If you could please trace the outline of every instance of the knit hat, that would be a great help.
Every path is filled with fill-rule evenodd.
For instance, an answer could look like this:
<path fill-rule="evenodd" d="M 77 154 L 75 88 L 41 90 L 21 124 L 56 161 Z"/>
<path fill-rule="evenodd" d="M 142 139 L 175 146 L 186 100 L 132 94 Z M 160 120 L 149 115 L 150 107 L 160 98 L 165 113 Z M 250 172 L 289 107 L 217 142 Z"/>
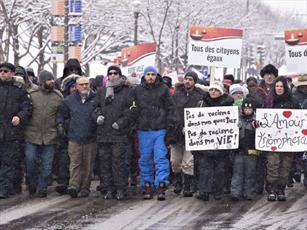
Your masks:
<path fill-rule="evenodd" d="M 12 71 L 13 72 L 15 72 L 15 66 L 13 64 L 6 62 L 5 63 L 1 63 L 0 66 L 0 68 L 6 68 Z"/>
<path fill-rule="evenodd" d="M 243 87 L 239 84 L 234 84 L 230 86 L 229 90 L 229 94 L 232 95 L 235 93 L 239 92 L 243 93 Z"/>
<path fill-rule="evenodd" d="M 121 77 L 122 75 L 122 73 L 120 67 L 116 65 L 110 65 L 112 66 L 108 67 L 107 74 L 112 70 L 114 70 L 118 72 Z"/>
<path fill-rule="evenodd" d="M 216 81 L 216 82 L 211 83 L 209 87 L 209 91 L 212 89 L 216 89 L 221 92 L 221 95 L 225 94 L 224 93 L 224 88 L 221 82 Z"/>
<path fill-rule="evenodd" d="M 151 72 L 155 74 L 156 76 L 158 73 L 157 69 L 153 66 L 147 66 L 144 70 L 144 76 L 149 72 Z"/>
<path fill-rule="evenodd" d="M 265 66 L 261 69 L 260 74 L 262 78 L 263 78 L 265 74 L 272 74 L 276 77 L 278 77 L 278 70 L 274 65 L 270 64 L 269 64 Z"/>
<path fill-rule="evenodd" d="M 25 69 L 28 75 L 28 76 L 32 76 L 35 77 L 35 75 L 34 71 L 32 67 L 26 67 Z"/>
<path fill-rule="evenodd" d="M 193 78 L 195 84 L 197 82 L 198 78 L 197 72 L 196 74 L 194 71 L 190 71 L 186 73 L 184 77 L 185 78 L 189 76 Z"/>
<path fill-rule="evenodd" d="M 43 83 L 49 80 L 54 80 L 54 77 L 52 73 L 48 71 L 44 70 L 42 70 L 39 74 L 39 82 L 42 83 Z"/>
<path fill-rule="evenodd" d="M 253 98 L 249 97 L 247 98 L 245 98 L 242 103 L 242 106 L 241 107 L 243 111 L 243 108 L 252 108 L 254 110 L 259 106 L 258 104 Z"/>

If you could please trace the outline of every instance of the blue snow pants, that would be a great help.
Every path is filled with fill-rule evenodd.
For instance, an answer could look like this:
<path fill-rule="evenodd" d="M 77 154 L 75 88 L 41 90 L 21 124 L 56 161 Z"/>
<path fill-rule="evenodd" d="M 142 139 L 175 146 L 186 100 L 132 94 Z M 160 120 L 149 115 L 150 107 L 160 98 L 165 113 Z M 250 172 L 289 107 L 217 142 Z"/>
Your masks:
<path fill-rule="evenodd" d="M 145 183 L 148 182 L 153 186 L 157 188 L 161 182 L 164 182 L 166 186 L 169 184 L 168 178 L 170 173 L 169 162 L 167 155 L 167 149 L 165 145 L 164 139 L 166 134 L 165 128 L 160 130 L 150 131 L 138 131 L 138 135 L 140 155 L 139 163 L 141 182 L 141 187 L 144 187 Z"/>

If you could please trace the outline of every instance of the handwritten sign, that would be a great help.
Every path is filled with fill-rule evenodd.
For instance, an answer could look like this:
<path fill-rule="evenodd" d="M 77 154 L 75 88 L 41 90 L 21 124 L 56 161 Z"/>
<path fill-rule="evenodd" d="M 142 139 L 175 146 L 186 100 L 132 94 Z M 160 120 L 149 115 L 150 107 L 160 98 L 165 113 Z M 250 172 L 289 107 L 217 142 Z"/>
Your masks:
<path fill-rule="evenodd" d="M 256 118 L 258 120 L 261 122 L 261 127 L 256 129 L 256 149 L 265 151 L 282 152 L 299 152 L 307 150 L 307 110 L 297 110 L 275 109 L 257 109 Z"/>
<path fill-rule="evenodd" d="M 194 108 L 185 109 L 184 113 L 185 119 L 185 136 L 186 150 L 190 151 L 197 150 L 210 150 L 233 149 L 237 149 L 239 144 L 238 111 L 238 107 L 232 106 L 225 107 Z"/>

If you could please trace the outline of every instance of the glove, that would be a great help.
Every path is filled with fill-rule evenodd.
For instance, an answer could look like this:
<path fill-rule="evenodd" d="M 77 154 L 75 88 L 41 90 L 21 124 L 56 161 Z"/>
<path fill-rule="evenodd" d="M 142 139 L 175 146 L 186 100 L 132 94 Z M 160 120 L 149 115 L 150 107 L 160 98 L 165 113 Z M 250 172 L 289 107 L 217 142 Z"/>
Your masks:
<path fill-rule="evenodd" d="M 61 137 L 65 137 L 66 135 L 65 129 L 62 123 L 61 123 L 57 125 L 57 131 L 59 136 Z"/>
<path fill-rule="evenodd" d="M 254 121 L 251 122 L 252 127 L 255 128 L 255 129 L 260 127 L 261 126 L 261 122 L 259 121 L 254 120 Z"/>
<path fill-rule="evenodd" d="M 112 128 L 116 130 L 119 130 L 119 126 L 115 121 L 112 125 Z"/>
<path fill-rule="evenodd" d="M 98 125 L 103 125 L 105 117 L 104 119 L 104 116 L 101 115 L 97 117 L 97 121 L 96 121 Z"/>

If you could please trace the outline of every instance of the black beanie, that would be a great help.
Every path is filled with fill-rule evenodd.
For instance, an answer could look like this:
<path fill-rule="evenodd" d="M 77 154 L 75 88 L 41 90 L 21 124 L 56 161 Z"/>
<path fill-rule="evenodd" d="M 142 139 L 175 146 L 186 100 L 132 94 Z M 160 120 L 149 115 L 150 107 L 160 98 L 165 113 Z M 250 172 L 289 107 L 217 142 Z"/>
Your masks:
<path fill-rule="evenodd" d="M 118 72 L 121 77 L 122 75 L 122 73 L 120 67 L 116 65 L 110 65 L 112 66 L 108 67 L 107 74 L 112 70 L 114 70 Z"/>
<path fill-rule="evenodd" d="M 262 78 L 263 78 L 265 74 L 272 74 L 276 77 L 278 77 L 278 70 L 274 65 L 270 64 L 269 64 L 265 66 L 261 69 L 260 74 Z"/>
<path fill-rule="evenodd" d="M 48 71 L 44 70 L 42 70 L 39 74 L 39 82 L 42 83 L 47 82 L 45 81 L 50 80 L 54 79 L 54 77 L 52 73 Z"/>
<path fill-rule="evenodd" d="M 21 66 L 17 66 L 15 69 L 15 76 L 20 76 L 24 77 L 27 76 L 27 73 L 25 69 Z"/>
<path fill-rule="evenodd" d="M 15 66 L 13 64 L 6 62 L 5 63 L 1 63 L 0 66 L 0 68 L 6 68 L 12 71 L 13 72 L 15 72 Z"/>
<path fill-rule="evenodd" d="M 194 81 L 194 83 L 197 83 L 198 77 L 197 73 L 194 72 L 194 71 L 190 71 L 186 73 L 184 77 L 185 78 L 188 76 L 192 77 Z"/>
<path fill-rule="evenodd" d="M 162 78 L 164 83 L 166 84 L 168 88 L 171 88 L 172 86 L 172 78 L 168 76 L 163 76 Z"/>

